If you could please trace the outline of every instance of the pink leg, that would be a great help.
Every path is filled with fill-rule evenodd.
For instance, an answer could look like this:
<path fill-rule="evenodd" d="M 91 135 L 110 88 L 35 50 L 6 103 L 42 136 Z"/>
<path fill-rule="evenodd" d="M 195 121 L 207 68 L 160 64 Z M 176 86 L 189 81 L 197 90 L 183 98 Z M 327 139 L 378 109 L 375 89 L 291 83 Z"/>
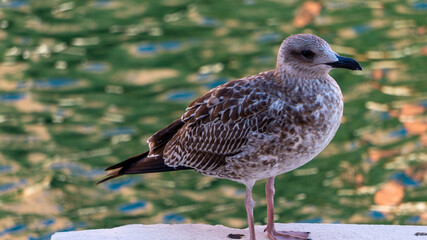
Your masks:
<path fill-rule="evenodd" d="M 248 223 L 248 227 L 250 234 L 250 240 L 256 240 L 255 237 L 254 223 L 253 210 L 255 203 L 252 198 L 252 190 L 253 184 L 251 185 L 246 187 L 245 203 L 247 214 Z"/>
<path fill-rule="evenodd" d="M 267 208 L 267 215 L 268 213 L 267 220 L 267 226 L 265 230 L 268 234 L 269 239 L 272 240 L 292 240 L 307 239 L 309 235 L 309 232 L 286 231 L 276 231 L 274 225 L 274 196 L 275 192 L 274 185 L 274 181 L 275 177 L 272 177 L 267 180 L 266 188 Z"/>

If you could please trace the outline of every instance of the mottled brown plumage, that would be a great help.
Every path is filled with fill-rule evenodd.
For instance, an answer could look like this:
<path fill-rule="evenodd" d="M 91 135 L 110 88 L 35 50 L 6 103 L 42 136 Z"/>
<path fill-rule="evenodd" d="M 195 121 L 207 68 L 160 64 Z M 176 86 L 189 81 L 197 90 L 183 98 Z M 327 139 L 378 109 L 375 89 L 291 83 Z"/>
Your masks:
<path fill-rule="evenodd" d="M 353 70 L 361 70 L 360 65 L 354 60 L 338 56 L 325 41 L 315 35 L 302 34 L 289 37 L 281 45 L 277 59 L 276 69 L 229 82 L 211 90 L 190 104 L 181 118 L 154 134 L 148 141 L 150 150 L 107 169 L 114 171 L 103 181 L 126 174 L 193 169 L 205 175 L 234 180 L 245 184 L 247 189 L 245 201 L 248 217 L 251 240 L 255 239 L 252 210 L 254 203 L 251 197 L 251 190 L 256 180 L 269 178 L 266 188 L 268 211 L 268 224 L 266 230 L 270 239 L 307 239 L 308 233 L 284 231 L 280 233 L 274 229 L 273 214 L 274 177 L 304 165 L 322 151 L 332 139 L 340 124 L 343 108 L 342 94 L 338 85 L 327 73 L 334 67 L 347 68 Z"/>

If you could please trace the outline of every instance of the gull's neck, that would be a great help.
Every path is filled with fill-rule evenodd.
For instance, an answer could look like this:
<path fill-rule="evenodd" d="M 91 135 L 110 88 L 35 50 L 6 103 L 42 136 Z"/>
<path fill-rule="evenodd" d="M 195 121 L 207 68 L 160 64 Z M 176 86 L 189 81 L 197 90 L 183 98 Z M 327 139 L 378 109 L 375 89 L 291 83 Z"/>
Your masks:
<path fill-rule="evenodd" d="M 307 70 L 302 68 L 288 67 L 286 65 L 282 68 L 279 68 L 275 70 L 274 75 L 275 80 L 279 86 L 281 86 L 285 87 L 290 84 L 294 86 L 295 82 L 299 82 L 303 83 L 306 82 L 310 82 L 318 80 L 324 80 L 331 79 L 327 71 L 319 71 Z"/>

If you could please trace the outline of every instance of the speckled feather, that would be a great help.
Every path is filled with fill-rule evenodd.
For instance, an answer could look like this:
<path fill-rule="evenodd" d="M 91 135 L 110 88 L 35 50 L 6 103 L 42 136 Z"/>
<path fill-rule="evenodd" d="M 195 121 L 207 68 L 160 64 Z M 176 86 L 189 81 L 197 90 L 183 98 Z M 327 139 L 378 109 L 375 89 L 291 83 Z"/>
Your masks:
<path fill-rule="evenodd" d="M 113 166 L 107 170 L 118 169 L 110 174 L 110 179 L 124 174 L 145 173 L 152 168 L 158 171 L 167 171 L 191 168 L 206 175 L 230 179 L 250 185 L 257 180 L 267 178 L 281 174 L 299 167 L 311 160 L 326 147 L 333 137 L 341 122 L 343 103 L 341 92 L 335 80 L 328 75 L 331 67 L 322 63 L 337 61 L 336 55 L 325 41 L 313 35 L 294 35 L 283 42 L 278 53 L 276 69 L 240 79 L 234 80 L 213 89 L 191 103 L 187 108 L 182 117 L 156 133 L 148 140 L 150 151 L 143 154 L 143 158 L 131 158 L 124 163 Z M 300 56 L 294 48 L 302 49 L 309 48 L 318 53 L 318 58 L 308 59 Z"/>
<path fill-rule="evenodd" d="M 246 145 L 252 132 L 264 132 L 273 118 L 267 114 L 269 106 L 273 101 L 272 97 L 264 91 L 258 91 L 263 86 L 258 83 L 265 82 L 265 75 L 261 74 L 251 77 L 232 81 L 217 88 L 209 92 L 189 105 L 186 111 L 180 119 L 186 123 L 169 142 L 166 146 L 164 152 L 165 163 L 170 166 L 187 166 L 202 171 L 213 171 L 226 165 L 226 159 L 241 152 Z"/>
<path fill-rule="evenodd" d="M 328 73 L 333 68 L 346 68 L 352 70 L 362 70 L 361 66 L 353 59 L 341 57 L 332 50 L 327 42 L 316 36 L 308 34 L 298 34 L 289 37 L 283 41 L 278 52 L 276 69 L 229 82 L 210 91 L 190 104 L 181 118 L 154 134 L 148 141 L 150 150 L 107 169 L 112 171 L 104 181 L 126 174 L 130 174 L 193 169 L 205 175 L 233 180 L 246 184 L 245 205 L 248 218 L 249 238 L 255 240 L 253 209 L 255 203 L 252 198 L 252 188 L 257 180 L 268 178 L 266 186 L 267 214 L 267 225 L 264 231 L 270 240 L 301 239 L 308 239 L 310 233 L 294 231 L 276 231 L 274 225 L 274 182 L 275 176 L 295 169 L 310 161 L 326 147 L 332 139 L 340 124 L 343 111 L 343 98 L 339 87 L 335 81 Z"/>
<path fill-rule="evenodd" d="M 286 83 L 286 88 L 276 82 L 274 70 L 249 77 L 232 81 L 210 91 L 190 104 L 179 121 L 183 125 L 164 147 L 162 153 L 166 165 L 173 167 L 184 166 L 192 168 L 207 175 L 230 179 L 241 182 L 253 181 L 265 178 L 292 170 L 308 162 L 324 148 L 332 138 L 339 125 L 342 114 L 342 98 L 340 90 L 332 78 L 305 80 L 307 79 L 293 79 L 287 82 L 286 78 L 279 80 Z M 158 137 L 164 133 L 160 131 L 148 140 L 151 150 L 149 156 L 159 155 L 155 150 L 162 147 L 164 139 Z"/>

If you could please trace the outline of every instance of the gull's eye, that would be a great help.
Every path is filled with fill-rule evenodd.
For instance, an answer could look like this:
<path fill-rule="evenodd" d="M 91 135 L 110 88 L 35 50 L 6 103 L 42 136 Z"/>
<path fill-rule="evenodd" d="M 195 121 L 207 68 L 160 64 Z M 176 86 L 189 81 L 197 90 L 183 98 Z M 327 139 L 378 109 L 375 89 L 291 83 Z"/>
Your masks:
<path fill-rule="evenodd" d="M 302 53 L 301 54 L 306 58 L 313 58 L 315 54 L 310 50 L 304 50 L 300 52 Z"/>

